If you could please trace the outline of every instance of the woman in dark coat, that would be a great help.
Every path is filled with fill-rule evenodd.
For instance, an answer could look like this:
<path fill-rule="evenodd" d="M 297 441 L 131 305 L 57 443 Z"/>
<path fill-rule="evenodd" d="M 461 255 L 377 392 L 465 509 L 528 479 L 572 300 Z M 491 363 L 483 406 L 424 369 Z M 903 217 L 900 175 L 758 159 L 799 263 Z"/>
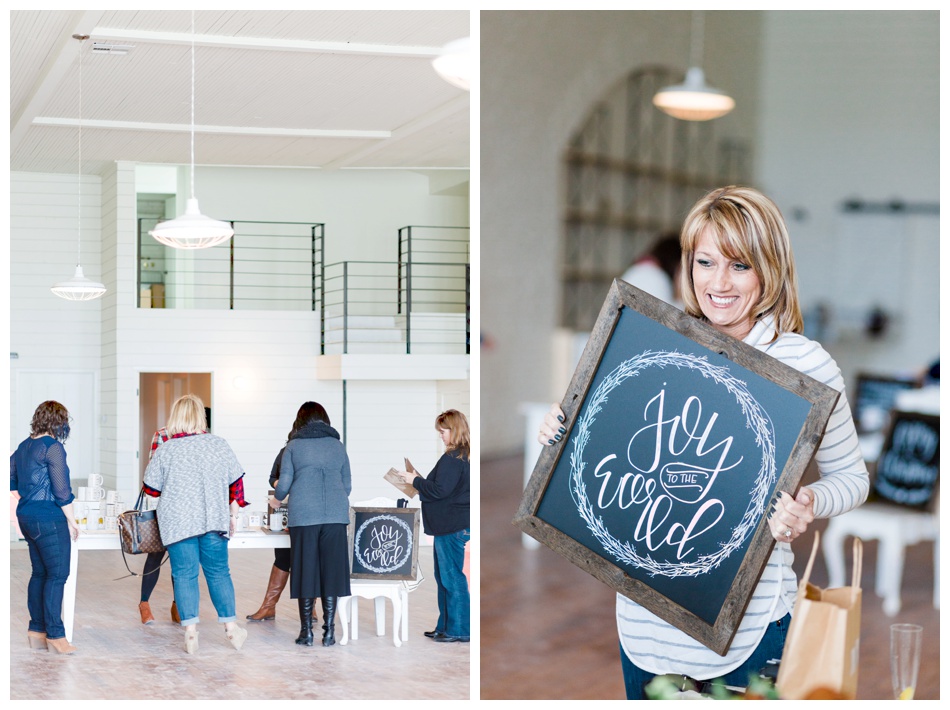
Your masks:
<path fill-rule="evenodd" d="M 465 549 L 470 537 L 470 439 L 468 422 L 463 414 L 456 410 L 447 410 L 436 417 L 435 426 L 445 446 L 445 452 L 425 479 L 417 473 L 400 472 L 401 477 L 420 491 L 421 508 L 425 533 L 434 536 L 434 568 L 438 591 L 439 618 L 435 629 L 424 634 L 438 642 L 470 642 L 470 596 L 468 584 L 464 571 Z"/>
<path fill-rule="evenodd" d="M 334 618 L 338 596 L 350 596 L 349 565 L 347 557 L 347 527 L 349 520 L 349 494 L 352 490 L 349 460 L 337 431 L 330 426 L 329 416 L 321 405 L 307 402 L 304 406 L 310 411 L 284 450 L 280 463 L 279 477 L 271 503 L 273 508 L 289 496 L 288 515 L 292 557 L 290 579 L 291 598 L 297 599 L 301 624 L 297 644 L 313 646 L 312 624 L 315 598 L 321 598 L 324 616 L 323 646 L 334 645 Z"/>

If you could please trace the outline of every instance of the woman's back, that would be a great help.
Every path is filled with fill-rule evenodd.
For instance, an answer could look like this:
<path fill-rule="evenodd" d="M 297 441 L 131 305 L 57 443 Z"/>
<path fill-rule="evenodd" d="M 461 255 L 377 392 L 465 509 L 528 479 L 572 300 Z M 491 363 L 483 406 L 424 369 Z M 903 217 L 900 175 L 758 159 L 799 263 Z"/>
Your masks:
<path fill-rule="evenodd" d="M 281 460 L 280 469 L 280 479 L 277 489 L 278 499 L 290 494 L 288 509 L 288 525 L 292 527 L 328 523 L 349 523 L 349 494 L 351 490 L 351 479 L 348 457 L 342 443 L 336 438 L 326 436 L 317 438 L 295 438 L 288 443 Z"/>

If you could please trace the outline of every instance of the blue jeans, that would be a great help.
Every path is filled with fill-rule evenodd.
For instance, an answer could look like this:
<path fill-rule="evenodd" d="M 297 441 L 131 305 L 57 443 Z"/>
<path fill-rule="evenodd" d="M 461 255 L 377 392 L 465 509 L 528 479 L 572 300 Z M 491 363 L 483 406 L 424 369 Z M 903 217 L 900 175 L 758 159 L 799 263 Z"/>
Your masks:
<path fill-rule="evenodd" d="M 27 542 L 32 566 L 32 571 L 28 586 L 28 610 L 30 615 L 29 630 L 46 634 L 51 639 L 65 638 L 65 629 L 62 619 L 62 609 L 64 586 L 69 575 L 71 544 L 67 520 L 64 515 L 52 520 L 18 517 L 18 522 L 22 533 Z"/>
<path fill-rule="evenodd" d="M 748 684 L 750 676 L 755 675 L 766 666 L 768 661 L 782 657 L 791 616 L 787 614 L 782 618 L 769 624 L 762 639 L 750 657 L 741 665 L 722 677 L 726 685 L 746 688 Z M 641 669 L 630 661 L 621 644 L 620 649 L 621 662 L 627 699 L 646 699 L 643 689 L 656 675 Z"/>
<path fill-rule="evenodd" d="M 220 624 L 236 620 L 235 595 L 228 564 L 228 539 L 218 532 L 210 532 L 171 544 L 168 549 L 172 573 L 174 594 L 183 627 L 199 623 L 199 604 L 200 596 L 198 580 L 199 565 L 204 574 L 211 600 L 217 612 Z"/>
<path fill-rule="evenodd" d="M 466 529 L 454 533 L 434 536 L 434 569 L 438 592 L 439 619 L 435 630 L 450 636 L 468 639 L 470 635 L 470 597 L 468 583 L 463 571 L 465 544 L 470 540 L 470 530 Z"/>

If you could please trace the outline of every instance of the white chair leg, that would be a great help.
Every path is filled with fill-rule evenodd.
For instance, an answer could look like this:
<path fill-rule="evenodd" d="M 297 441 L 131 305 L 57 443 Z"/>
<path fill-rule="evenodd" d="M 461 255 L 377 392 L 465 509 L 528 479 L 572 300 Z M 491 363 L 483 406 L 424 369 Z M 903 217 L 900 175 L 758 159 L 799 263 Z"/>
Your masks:
<path fill-rule="evenodd" d="M 351 609 L 353 598 L 352 596 L 338 598 L 338 605 L 339 617 L 342 629 L 340 640 L 340 645 L 343 646 L 347 645 L 349 638 L 349 616 Z"/>
<path fill-rule="evenodd" d="M 402 601 L 400 592 L 397 590 L 390 596 L 393 606 L 393 640 L 395 646 L 400 647 L 402 642 L 400 636 L 400 627 L 403 617 Z"/>
<path fill-rule="evenodd" d="M 409 638 L 408 630 L 409 626 L 409 612 L 408 593 L 406 589 L 402 589 L 398 592 L 402 603 L 402 612 L 401 637 L 404 642 L 408 642 Z"/>
<path fill-rule="evenodd" d="M 382 596 L 378 596 L 374 598 L 375 607 L 376 633 L 377 636 L 382 636 L 386 633 L 385 629 L 386 611 L 385 604 L 386 598 Z"/>
<path fill-rule="evenodd" d="M 879 545 L 879 561 L 877 570 L 879 593 L 884 597 L 883 608 L 885 614 L 892 617 L 900 611 L 901 605 L 900 591 L 904 561 L 904 540 L 891 536 L 881 538 Z"/>
<path fill-rule="evenodd" d="M 836 588 L 844 586 L 844 559 L 843 546 L 847 531 L 844 527 L 836 524 L 833 518 L 829 523 L 821 538 L 822 549 L 828 570 L 829 588 Z"/>

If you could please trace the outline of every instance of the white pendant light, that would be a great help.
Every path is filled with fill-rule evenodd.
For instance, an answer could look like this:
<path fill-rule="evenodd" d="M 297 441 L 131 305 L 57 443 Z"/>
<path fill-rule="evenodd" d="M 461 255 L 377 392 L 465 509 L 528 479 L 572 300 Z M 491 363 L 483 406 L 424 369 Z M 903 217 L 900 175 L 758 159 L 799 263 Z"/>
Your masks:
<path fill-rule="evenodd" d="M 451 84 L 466 91 L 470 90 L 471 74 L 470 37 L 466 37 L 449 42 L 444 46 L 439 56 L 434 59 L 432 63 L 435 70 L 442 78 Z"/>
<path fill-rule="evenodd" d="M 167 246 L 180 249 L 200 249 L 212 247 L 226 242 L 233 236 L 234 232 L 230 224 L 201 214 L 194 188 L 194 170 L 195 158 L 194 145 L 195 123 L 195 71 L 194 10 L 192 10 L 192 43 L 191 52 L 192 64 L 191 87 L 191 195 L 187 202 L 185 213 L 178 217 L 157 224 L 149 233 L 154 239 Z"/>
<path fill-rule="evenodd" d="M 694 11 L 691 38 L 691 65 L 682 84 L 666 87 L 656 94 L 653 99 L 654 105 L 673 117 L 684 120 L 703 121 L 720 117 L 730 112 L 735 107 L 735 101 L 729 96 L 721 91 L 706 85 L 703 71 L 700 65 L 702 60 L 703 26 L 704 12 Z"/>
<path fill-rule="evenodd" d="M 77 187 L 78 202 L 77 233 L 77 264 L 75 274 L 71 279 L 56 283 L 51 289 L 52 293 L 67 300 L 80 301 L 92 300 L 101 297 L 107 290 L 102 283 L 95 282 L 85 277 L 80 262 L 81 250 L 81 186 L 82 176 L 81 171 L 82 165 L 81 150 L 82 138 L 81 134 L 82 118 L 82 44 L 90 36 L 75 34 L 73 38 L 79 40 L 79 158 L 79 165 Z"/>

